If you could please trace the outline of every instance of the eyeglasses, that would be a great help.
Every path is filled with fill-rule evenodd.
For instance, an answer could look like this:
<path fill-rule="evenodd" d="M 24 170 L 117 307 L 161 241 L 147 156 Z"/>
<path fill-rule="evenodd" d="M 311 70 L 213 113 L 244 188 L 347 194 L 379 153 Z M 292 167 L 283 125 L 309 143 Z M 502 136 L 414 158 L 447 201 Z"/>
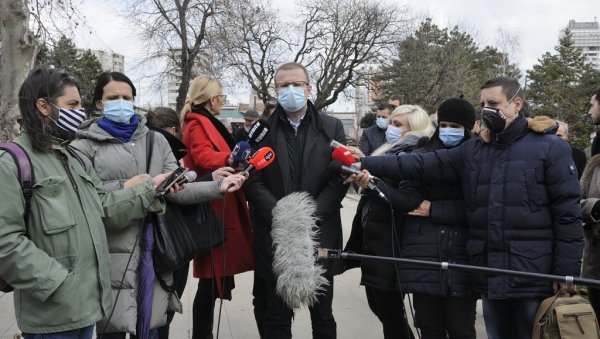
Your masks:
<path fill-rule="evenodd" d="M 217 96 L 213 96 L 213 98 L 220 98 L 224 101 L 226 101 L 227 95 L 215 95 Z"/>
<path fill-rule="evenodd" d="M 276 89 L 278 90 L 289 87 L 290 86 L 297 88 L 302 88 L 309 85 L 308 84 L 308 83 L 304 81 L 297 81 L 293 82 L 279 83 L 275 85 Z"/>

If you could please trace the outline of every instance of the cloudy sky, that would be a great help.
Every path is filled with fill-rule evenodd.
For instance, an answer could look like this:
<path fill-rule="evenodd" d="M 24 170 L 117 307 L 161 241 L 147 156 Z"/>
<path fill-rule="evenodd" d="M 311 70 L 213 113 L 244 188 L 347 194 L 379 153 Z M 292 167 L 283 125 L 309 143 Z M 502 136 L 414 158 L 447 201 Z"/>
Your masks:
<path fill-rule="evenodd" d="M 419 18 L 431 17 L 436 24 L 443 27 L 458 25 L 462 29 L 473 35 L 478 43 L 492 45 L 498 43 L 499 29 L 519 38 L 520 49 L 514 56 L 521 69 L 528 70 L 546 51 L 552 51 L 558 40 L 558 33 L 567 25 L 569 20 L 588 21 L 600 20 L 600 8 L 598 0 L 574 0 L 570 1 L 556 0 L 504 0 L 500 1 L 472 0 L 411 0 L 401 1 L 387 0 L 408 7 L 412 16 Z M 143 54 L 142 44 L 133 33 L 134 29 L 120 13 L 122 6 L 120 0 L 84 0 L 80 9 L 85 17 L 75 37 L 78 47 L 109 50 L 125 55 L 126 72 L 134 78 L 136 86 L 142 87 L 137 102 L 159 104 L 158 94 L 144 95 L 144 89 L 149 87 L 148 80 L 143 79 L 141 74 L 131 74 L 136 62 Z M 272 0 L 274 6 L 280 10 L 283 16 L 294 17 L 294 7 L 291 0 Z M 233 101 L 247 101 L 249 88 L 228 89 Z M 346 109 L 348 105 L 340 105 L 336 110 Z"/>

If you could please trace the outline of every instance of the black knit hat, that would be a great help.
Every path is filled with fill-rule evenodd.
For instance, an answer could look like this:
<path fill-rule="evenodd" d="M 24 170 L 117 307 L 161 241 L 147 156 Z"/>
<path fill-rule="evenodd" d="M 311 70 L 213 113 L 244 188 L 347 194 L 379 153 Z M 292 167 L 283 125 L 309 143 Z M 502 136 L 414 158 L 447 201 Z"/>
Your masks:
<path fill-rule="evenodd" d="M 475 110 L 473 106 L 467 101 L 463 99 L 459 98 L 451 98 L 444 101 L 439 107 L 437 111 L 438 116 L 437 117 L 438 122 L 443 121 L 453 122 L 460 124 L 466 128 L 470 130 L 474 127 L 475 119 Z"/>

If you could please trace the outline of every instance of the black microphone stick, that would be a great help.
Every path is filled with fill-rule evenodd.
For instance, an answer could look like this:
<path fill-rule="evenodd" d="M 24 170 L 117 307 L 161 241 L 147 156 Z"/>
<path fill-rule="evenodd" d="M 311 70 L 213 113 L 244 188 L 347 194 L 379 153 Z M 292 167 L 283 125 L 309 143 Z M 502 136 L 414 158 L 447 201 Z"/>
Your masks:
<path fill-rule="evenodd" d="M 537 273 L 512 270 L 484 267 L 471 265 L 450 263 L 400 258 L 366 255 L 343 252 L 339 250 L 326 249 L 318 248 L 318 255 L 319 259 L 350 259 L 398 263 L 427 267 L 438 268 L 442 270 L 453 269 L 463 271 L 485 273 L 496 275 L 500 275 L 533 278 L 551 281 L 563 282 L 569 285 L 577 284 L 600 288 L 600 280 L 589 279 L 571 276 L 565 276 Z"/>

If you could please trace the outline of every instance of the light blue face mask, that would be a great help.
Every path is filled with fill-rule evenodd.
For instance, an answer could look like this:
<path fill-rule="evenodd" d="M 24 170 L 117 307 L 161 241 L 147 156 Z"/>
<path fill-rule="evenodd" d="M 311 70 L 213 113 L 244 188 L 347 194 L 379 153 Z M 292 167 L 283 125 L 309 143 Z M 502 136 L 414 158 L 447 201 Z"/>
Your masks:
<path fill-rule="evenodd" d="M 386 118 L 378 117 L 375 122 L 378 127 L 383 130 L 386 130 L 388 126 L 388 119 Z"/>
<path fill-rule="evenodd" d="M 121 99 L 117 99 L 104 102 L 104 106 L 103 115 L 109 120 L 118 123 L 125 124 L 129 124 L 131 118 L 134 114 L 134 106 L 132 101 Z"/>
<path fill-rule="evenodd" d="M 403 127 L 398 127 L 391 125 L 390 124 L 387 128 L 386 133 L 386 139 L 387 143 L 393 144 L 401 140 L 403 131 Z"/>
<path fill-rule="evenodd" d="M 454 147 L 460 144 L 464 137 L 464 129 L 456 128 L 439 128 L 439 137 L 443 144 L 447 147 Z"/>
<path fill-rule="evenodd" d="M 283 108 L 286 112 L 296 112 L 303 108 L 306 104 L 306 100 L 303 87 L 295 87 L 291 85 L 286 88 L 279 89 L 279 95 L 278 97 L 279 103 Z"/>

